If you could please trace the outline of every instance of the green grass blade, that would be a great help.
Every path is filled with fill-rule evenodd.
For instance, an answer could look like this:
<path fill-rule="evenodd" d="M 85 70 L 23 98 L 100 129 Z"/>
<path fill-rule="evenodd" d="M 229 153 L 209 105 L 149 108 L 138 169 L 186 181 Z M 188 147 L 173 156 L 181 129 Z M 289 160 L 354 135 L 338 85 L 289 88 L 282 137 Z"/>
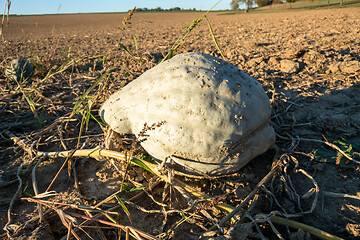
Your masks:
<path fill-rule="evenodd" d="M 127 163 L 126 169 L 121 183 L 120 191 L 122 191 L 124 186 L 125 179 L 127 175 L 131 162 L 131 159 L 129 159 Z"/>
<path fill-rule="evenodd" d="M 210 22 L 206 16 L 205 17 L 206 21 L 207 21 L 210 33 L 215 44 L 217 49 L 221 55 L 224 60 L 225 58 L 222 51 L 221 50 L 219 45 L 215 36 L 212 28 Z"/>
<path fill-rule="evenodd" d="M 192 31 L 200 22 L 204 20 L 206 16 L 215 6 L 219 4 L 222 0 L 219 0 L 216 4 L 211 7 L 208 11 L 199 18 L 193 21 L 192 22 L 186 29 L 185 34 L 181 37 L 178 38 L 170 49 L 168 53 L 160 62 L 161 63 L 173 57 L 183 44 L 184 44 L 185 40 Z"/>
<path fill-rule="evenodd" d="M 105 124 L 94 116 L 93 114 L 89 113 L 91 118 L 92 119 L 97 122 L 100 126 L 105 126 Z"/>
<path fill-rule="evenodd" d="M 43 123 L 39 117 L 36 111 L 36 109 L 34 101 L 32 99 L 30 94 L 28 95 L 27 96 L 26 89 L 24 89 L 22 85 L 21 80 L 19 81 L 15 79 L 16 82 L 20 90 L 20 91 L 23 95 L 23 96 L 28 104 L 30 109 L 38 123 L 41 125 L 43 124 Z"/>
<path fill-rule="evenodd" d="M 128 193 L 130 193 L 145 189 L 145 187 L 136 187 L 138 188 L 133 188 L 129 190 L 128 189 Z"/>
<path fill-rule="evenodd" d="M 121 206 L 123 210 L 126 214 L 131 224 L 132 224 L 131 216 L 129 211 L 125 205 L 124 203 L 119 196 L 115 195 L 115 197 L 118 202 Z"/>
<path fill-rule="evenodd" d="M 134 39 L 135 49 L 138 50 L 138 45 L 137 40 L 135 36 L 136 35 L 132 35 L 133 41 Z"/>
<path fill-rule="evenodd" d="M 153 172 L 145 163 L 138 159 L 134 158 L 132 158 L 131 161 L 144 169 L 150 172 L 150 173 L 154 173 Z"/>
<path fill-rule="evenodd" d="M 88 99 L 89 97 L 90 92 L 102 82 L 104 78 L 108 77 L 112 71 L 113 72 L 115 69 L 116 68 L 112 68 L 104 73 L 91 85 L 79 99 L 75 104 L 73 111 L 71 115 L 72 116 L 78 113 L 81 108 L 82 108 L 81 106 L 83 105 L 84 101 Z"/>
<path fill-rule="evenodd" d="M 119 46 L 133 58 L 133 60 L 140 62 L 141 62 L 141 59 L 140 59 L 136 57 L 130 52 L 126 46 L 121 43 L 119 43 Z"/>

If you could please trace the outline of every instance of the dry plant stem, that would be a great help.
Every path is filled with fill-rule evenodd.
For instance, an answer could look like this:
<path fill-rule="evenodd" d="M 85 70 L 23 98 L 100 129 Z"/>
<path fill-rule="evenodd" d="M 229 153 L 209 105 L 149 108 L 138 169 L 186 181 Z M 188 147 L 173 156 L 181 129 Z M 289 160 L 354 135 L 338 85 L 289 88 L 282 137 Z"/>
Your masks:
<path fill-rule="evenodd" d="M 36 176 L 36 169 L 37 165 L 41 162 L 41 159 L 39 159 L 35 165 L 32 170 L 32 180 L 33 188 L 35 195 L 38 195 L 39 193 L 37 185 Z M 37 206 L 39 214 L 39 220 L 41 223 L 44 219 L 42 206 L 39 204 L 37 204 Z"/>
<path fill-rule="evenodd" d="M 276 163 L 272 168 L 271 171 L 262 179 L 248 196 L 234 209 L 218 223 L 220 224 L 218 225 L 222 226 L 233 217 L 242 209 L 246 206 L 251 199 L 255 196 L 260 187 L 266 184 L 279 169 L 282 165 L 281 161 L 284 156 L 287 156 L 285 155 L 281 156 L 279 161 L 278 159 Z"/>
<path fill-rule="evenodd" d="M 101 223 L 118 228 L 121 228 L 126 231 L 128 229 L 136 236 L 137 234 L 138 239 L 141 239 L 140 236 L 150 240 L 156 240 L 156 238 L 155 238 L 149 234 L 146 233 L 134 228 L 129 226 L 125 226 L 106 221 L 99 219 L 89 217 L 74 213 L 71 213 L 67 212 L 68 215 L 75 217 L 77 217 L 93 221 Z"/>
<path fill-rule="evenodd" d="M 38 121 L 39 122 L 41 122 L 37 113 L 36 110 L 35 106 L 32 99 L 31 98 L 29 94 L 29 96 L 27 95 L 25 90 L 20 82 L 16 79 L 15 78 L 16 83 L 17 83 L 20 90 L 23 95 L 23 96 L 26 100 L 28 104 L 30 109 L 32 112 L 34 116 Z"/>
<path fill-rule="evenodd" d="M 37 152 L 37 156 L 60 157 L 69 157 L 70 155 L 77 156 L 85 156 L 92 157 L 98 159 L 103 156 L 112 157 L 123 160 L 126 159 L 126 156 L 118 152 L 113 151 L 99 148 L 89 149 L 73 151 L 53 152 Z M 274 162 L 272 169 L 259 183 L 255 189 L 248 196 L 236 209 L 229 205 L 223 204 L 217 205 L 217 208 L 231 213 L 226 216 L 226 217 L 219 222 L 220 226 L 229 220 L 239 211 L 245 206 L 245 204 L 255 196 L 260 186 L 266 183 L 273 175 L 278 169 L 282 165 L 280 161 L 284 155 L 278 161 Z M 175 178 L 172 180 L 192 195 L 197 198 L 202 199 L 206 199 L 208 196 L 205 194 L 197 191 L 191 187 Z M 163 180 L 167 182 L 171 182 L 163 175 L 157 171 L 157 164 L 145 163 L 149 168 Z M 340 239 L 335 237 L 330 234 L 320 231 L 320 233 L 315 233 L 315 235 L 323 239 Z M 13 140 L 15 141 L 25 149 L 28 149 L 31 154 L 31 149 L 21 140 L 14 138 Z M 328 236 L 332 236 L 334 238 L 325 238 Z M 17 196 L 15 193 L 14 200 Z M 94 219 L 88 217 L 89 220 Z M 10 222 L 9 220 L 7 227 Z"/>
<path fill-rule="evenodd" d="M 13 207 L 14 203 L 19 195 L 21 191 L 22 185 L 22 180 L 20 176 L 20 172 L 23 170 L 21 165 L 18 169 L 17 176 L 19 183 L 19 184 L 18 188 L 11 201 L 9 206 L 7 214 L 8 220 L 8 221 L 4 227 L 4 229 L 6 232 L 9 239 L 12 239 L 9 228 L 9 226 L 11 222 L 11 211 Z"/>
<path fill-rule="evenodd" d="M 6 130 L 3 133 L 9 137 L 10 137 L 10 138 L 14 143 L 18 145 L 31 156 L 33 155 L 31 147 L 28 146 L 25 141 L 17 137 L 12 133 Z"/>
<path fill-rule="evenodd" d="M 273 231 L 279 239 L 284 240 L 284 239 L 280 233 L 278 231 L 270 220 L 268 221 L 267 221 Z"/>
<path fill-rule="evenodd" d="M 346 194 L 341 193 L 337 193 L 325 191 L 322 191 L 323 195 L 329 197 L 345 198 L 350 198 L 348 199 L 356 200 L 360 201 L 360 197 L 358 196 Z"/>
<path fill-rule="evenodd" d="M 314 201 L 313 202 L 310 210 L 303 213 L 312 213 L 315 208 L 316 207 L 318 198 L 319 192 L 320 191 L 317 183 L 307 172 L 302 169 L 299 169 L 298 172 L 300 172 L 312 181 L 312 182 L 315 187 L 315 189 L 311 189 L 301 197 L 306 198 L 307 198 L 314 193 L 315 193 Z"/>
<path fill-rule="evenodd" d="M 163 209 L 159 210 L 149 210 L 144 208 L 129 201 L 123 201 L 127 204 L 145 213 L 154 214 L 161 214 L 165 211 Z M 185 209 L 184 209 L 176 210 L 178 209 L 168 210 L 165 212 L 168 214 L 177 213 L 186 212 L 190 210 L 195 206 L 193 205 L 190 206 Z"/>
<path fill-rule="evenodd" d="M 101 157 L 111 157 L 123 160 L 127 159 L 125 155 L 121 153 L 115 151 L 99 148 L 95 148 L 93 149 L 82 149 L 77 151 L 73 153 L 72 157 L 91 157 L 100 160 Z M 182 188 L 191 195 L 196 198 L 201 199 L 209 199 L 206 201 L 210 201 L 209 196 L 197 190 L 174 177 L 173 182 Z M 61 157 L 67 157 L 74 151 L 63 151 L 61 152 L 37 152 L 37 156 L 56 158 Z M 170 182 L 168 178 L 157 170 L 157 164 L 146 162 L 145 164 L 162 180 L 166 182 Z M 223 203 L 215 206 L 221 210 L 226 212 L 230 212 L 233 208 L 233 207 L 227 204 Z M 136 158 L 131 158 L 134 159 Z"/>
<path fill-rule="evenodd" d="M 162 182 L 159 180 L 157 180 L 157 181 L 146 188 L 149 190 L 151 190 L 159 184 Z M 132 201 L 140 197 L 145 193 L 143 192 L 141 192 L 133 197 L 129 200 L 130 202 L 126 202 L 128 205 L 131 201 Z M 112 211 L 113 211 L 121 207 L 120 205 L 115 205 L 117 206 L 112 207 L 106 211 L 108 214 L 112 214 L 111 210 Z M 102 215 L 102 211 L 94 216 L 94 218 L 98 218 Z M 90 209 L 93 211 L 98 211 L 90 207 L 86 206 L 83 207 L 87 207 L 85 208 Z M 88 220 L 87 220 L 80 224 L 81 225 L 85 224 Z M 112 213 L 115 214 L 117 214 L 117 212 Z M 134 206 L 135 208 L 137 207 L 135 206 Z"/>
<path fill-rule="evenodd" d="M 153 183 L 141 192 L 129 199 L 129 201 L 133 201 L 139 198 L 145 194 L 145 193 L 149 196 L 147 192 L 147 191 L 151 190 L 150 191 L 159 184 L 161 183 L 161 180 L 157 180 L 157 181 Z"/>
<path fill-rule="evenodd" d="M 78 181 L 78 177 L 76 169 L 76 163 L 74 163 L 73 172 L 75 184 L 74 183 L 76 191 L 82 196 L 82 195 L 79 188 Z M 96 226 L 96 232 L 98 236 L 98 238 L 102 240 L 106 240 L 106 238 L 97 223 Z M 93 216 L 89 210 L 84 210 L 85 214 L 89 217 L 93 217 Z M 81 204 L 85 205 L 84 204 L 83 200 L 80 197 L 79 201 L 80 199 Z M 83 231 L 84 233 L 88 235 L 81 227 L 80 225 L 79 228 L 79 229 Z M 89 237 L 92 239 L 90 236 Z"/>
<path fill-rule="evenodd" d="M 128 12 L 127 16 L 125 16 L 122 22 L 122 23 L 124 27 L 122 30 L 125 30 L 127 26 L 128 23 L 129 25 L 129 22 L 132 16 L 136 10 L 136 7 L 133 8 L 133 9 Z"/>
<path fill-rule="evenodd" d="M 48 192 L 59 175 L 60 173 L 63 169 L 68 161 L 71 161 L 71 157 L 73 156 L 76 151 L 76 149 L 71 151 L 70 152 L 70 153 L 57 173 L 50 184 L 49 185 L 45 192 Z"/>
<path fill-rule="evenodd" d="M 286 211 L 281 205 L 277 199 L 274 193 L 268 189 L 264 186 L 262 186 L 262 190 L 267 194 L 272 197 L 273 201 L 275 201 L 275 203 L 285 214 L 286 212 Z"/>
<path fill-rule="evenodd" d="M 32 136 L 35 139 L 39 138 L 41 136 L 50 131 L 56 126 L 61 123 L 66 122 L 77 121 L 77 119 L 73 119 L 68 117 L 61 117 L 57 119 L 51 124 L 39 132 Z"/>
<path fill-rule="evenodd" d="M 328 240 L 345 240 L 343 239 L 338 237 L 330 234 L 326 232 L 313 227 L 305 224 L 300 223 L 296 221 L 284 218 L 277 216 L 273 216 L 269 219 L 274 223 L 280 224 L 284 226 L 288 225 L 289 227 L 297 229 L 301 229 L 308 232 L 317 237 L 321 239 Z M 266 218 L 266 214 L 257 214 L 256 218 L 260 217 L 261 218 Z"/>
<path fill-rule="evenodd" d="M 179 186 L 179 184 L 174 182 L 171 184 L 175 187 L 174 188 L 178 190 L 187 201 L 189 205 L 193 205 L 194 203 L 194 202 L 190 195 L 185 191 L 183 187 Z"/>
<path fill-rule="evenodd" d="M 38 156 L 59 157 L 68 157 L 71 153 L 74 156 L 83 156 L 92 157 L 98 159 L 105 156 L 125 160 L 126 156 L 118 152 L 104 149 L 94 148 L 96 149 L 86 149 L 74 151 L 54 152 L 38 152 L 37 154 Z M 220 226 L 229 220 L 239 211 L 243 208 L 245 204 L 255 196 L 259 188 L 268 181 L 279 168 L 282 165 L 281 160 L 288 155 L 282 155 L 279 160 L 275 161 L 273 164 L 272 170 L 261 180 L 257 186 L 239 206 L 235 208 L 227 204 L 223 204 L 217 205 L 217 208 L 231 213 L 226 216 L 219 223 Z M 174 178 L 173 180 L 180 186 L 192 195 L 200 199 L 205 199 L 211 201 L 210 199 L 206 199 L 207 195 L 196 190 L 181 181 Z M 169 182 L 167 177 L 158 172 L 156 168 L 158 164 L 146 163 L 146 165 L 164 181 Z M 325 232 L 319 230 L 313 234 L 323 239 L 341 239 L 334 236 Z M 109 225 L 118 227 L 122 225 L 112 223 L 107 224 Z M 95 218 L 84 217 L 86 216 L 80 216 L 83 218 L 88 220 L 92 220 Z M 93 221 L 106 222 L 102 220 L 97 219 Z M 310 231 L 308 232 L 312 233 L 315 231 Z M 306 228 L 302 230 L 307 231 Z M 328 236 L 332 237 L 333 238 L 328 238 Z M 156 239 L 154 238 L 148 238 L 151 239 Z M 310 227 L 312 229 L 316 228 Z"/>
<path fill-rule="evenodd" d="M 256 220 L 248 213 L 247 212 L 246 217 L 250 219 L 251 221 L 255 226 L 258 232 L 261 239 L 263 240 L 267 240 L 267 238 L 265 238 L 265 237 L 262 233 L 260 227 L 258 225 Z"/>
<path fill-rule="evenodd" d="M 114 227 L 123 229 L 124 230 L 128 228 L 133 234 L 134 235 L 141 236 L 147 239 L 152 240 L 156 240 L 156 238 L 155 238 L 149 234 L 146 233 L 129 226 L 125 226 L 118 224 L 91 217 L 86 216 L 75 213 L 64 211 L 60 209 L 48 204 L 48 202 L 50 203 L 53 201 L 46 201 L 29 198 L 25 198 L 24 200 L 28 200 L 27 201 L 40 203 L 43 205 L 56 211 L 59 216 L 65 227 L 67 227 L 75 221 L 75 217 L 84 219 Z M 75 237 L 77 236 L 73 229 L 71 232 Z M 133 233 L 135 232 L 136 234 Z"/>
<path fill-rule="evenodd" d="M 102 57 L 102 55 L 97 55 L 99 56 L 91 56 L 93 57 L 85 56 L 80 57 L 77 59 L 73 59 L 68 62 L 66 62 L 59 67 L 55 72 L 51 72 L 53 71 L 51 69 L 44 78 L 38 83 L 39 85 L 44 83 L 50 78 L 56 75 L 65 71 L 70 67 L 82 61 L 88 59 L 86 60 L 94 59 L 100 57 Z"/>
<path fill-rule="evenodd" d="M 131 198 L 130 201 L 133 201 L 135 198 L 136 197 L 139 195 L 143 195 L 144 193 L 156 204 L 162 207 L 166 207 L 168 205 L 158 202 L 147 190 L 143 189 L 142 188 L 142 192 Z M 130 182 L 136 186 L 137 184 L 136 182 L 130 179 L 129 180 Z M 156 185 L 161 182 L 159 181 Z"/>
<path fill-rule="evenodd" d="M 166 189 L 168 188 L 170 189 L 169 185 L 171 184 L 167 183 L 166 184 L 163 191 L 162 199 L 162 203 L 163 205 L 161 209 L 162 209 L 162 213 L 164 217 L 162 224 L 162 226 L 160 228 L 160 233 L 163 233 L 164 231 L 164 229 L 167 223 L 168 218 L 168 214 L 167 214 L 165 206 L 164 201 L 166 197 Z M 171 200 L 171 195 L 170 198 Z"/>
<path fill-rule="evenodd" d="M 43 200 L 32 198 L 21 198 L 21 200 L 26 200 L 30 202 L 34 202 L 45 205 L 49 205 L 56 206 L 56 205 L 65 207 L 69 207 L 77 209 L 83 211 L 88 211 L 99 212 L 103 214 L 105 213 L 110 214 L 116 215 L 119 213 L 117 212 L 112 212 L 113 209 L 107 210 L 102 210 L 92 209 L 91 207 L 84 205 L 71 204 L 58 202 L 53 201 L 49 200 Z M 93 217 L 100 217 L 97 215 Z"/>
<path fill-rule="evenodd" d="M 221 231 L 223 235 L 223 231 L 222 227 L 219 226 L 217 222 L 205 209 L 201 209 L 200 211 L 207 220 L 214 224 L 219 230 L 220 228 L 220 233 Z"/>

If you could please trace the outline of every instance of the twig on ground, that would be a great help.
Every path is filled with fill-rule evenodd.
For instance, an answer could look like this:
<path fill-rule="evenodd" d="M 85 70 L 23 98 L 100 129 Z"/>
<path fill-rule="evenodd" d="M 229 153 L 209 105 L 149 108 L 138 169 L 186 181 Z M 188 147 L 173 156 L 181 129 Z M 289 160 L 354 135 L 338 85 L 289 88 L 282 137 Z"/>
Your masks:
<path fill-rule="evenodd" d="M 35 195 L 36 195 L 40 194 L 37 186 L 36 175 L 36 169 L 37 165 L 41 162 L 41 157 L 36 163 L 33 168 L 32 171 L 32 180 L 33 188 Z M 38 211 L 39 215 L 39 220 L 41 223 L 44 219 L 42 206 L 39 204 L 37 204 Z"/>
<path fill-rule="evenodd" d="M 23 169 L 21 165 L 18 169 L 17 173 L 17 177 L 19 182 L 18 188 L 11 201 L 7 212 L 7 222 L 5 226 L 4 225 L 4 230 L 5 230 L 9 239 L 12 239 L 9 227 L 11 223 L 11 212 L 15 202 L 19 195 L 21 191 L 22 187 L 22 183 L 23 183 L 21 178 L 20 175 Z M 16 229 L 15 230 L 16 232 Z"/>
<path fill-rule="evenodd" d="M 302 198 L 309 198 L 314 192 L 315 194 L 314 199 L 312 205 L 311 204 L 311 209 L 303 213 L 312 213 L 315 208 L 316 207 L 318 198 L 319 192 L 320 191 L 317 183 L 307 172 L 302 169 L 298 169 L 297 171 L 301 173 L 311 180 L 311 181 L 315 187 L 315 188 L 310 189 L 309 191 L 302 196 Z"/>
<path fill-rule="evenodd" d="M 318 229 L 308 225 L 300 223 L 296 221 L 277 216 L 270 216 L 270 218 L 271 221 L 275 223 L 280 224 L 284 226 L 288 226 L 292 228 L 299 229 L 301 229 L 308 232 L 317 237 L 321 239 L 328 240 L 345 240 L 321 230 Z M 268 216 L 264 214 L 259 214 L 255 216 L 255 220 L 260 220 L 267 219 L 269 216 Z"/>
<path fill-rule="evenodd" d="M 263 234 L 259 226 L 258 225 L 256 220 L 248 213 L 247 212 L 246 217 L 250 219 L 253 224 L 254 224 L 259 234 L 261 239 L 263 240 L 267 240 Z"/>
<path fill-rule="evenodd" d="M 71 151 L 70 152 L 70 153 L 66 159 L 63 164 L 60 168 L 55 176 L 47 188 L 45 192 L 48 192 L 59 175 L 60 173 L 68 162 L 71 161 L 71 157 L 73 156 L 76 151 L 76 149 L 75 149 Z"/>
<path fill-rule="evenodd" d="M 78 183 L 78 177 L 76 169 L 76 162 L 75 162 L 73 167 L 74 183 L 75 189 L 78 193 L 81 197 L 82 195 Z M 106 238 L 104 235 L 103 230 L 102 232 L 98 224 L 96 222 L 96 228 L 95 230 L 99 239 L 102 240 L 106 240 Z M 84 210 L 85 214 L 89 217 L 93 217 L 93 216 L 90 210 L 92 208 L 89 208 Z M 107 211 L 104 212 L 107 213 L 103 215 L 107 216 L 107 214 L 117 214 L 117 212 L 112 213 Z M 79 201 L 85 206 L 84 202 L 82 198 L 80 198 Z M 79 229 L 85 232 L 85 234 L 87 234 L 82 228 L 80 225 L 78 229 Z M 100 211 L 101 213 L 101 210 Z"/>
<path fill-rule="evenodd" d="M 346 198 L 354 200 L 359 200 L 360 202 L 360 197 L 358 196 L 341 193 L 338 193 L 325 191 L 321 191 L 321 194 L 322 192 L 324 196 L 328 197 L 345 198 Z"/>
<path fill-rule="evenodd" d="M 170 191 L 170 184 L 168 183 L 166 183 L 163 191 L 162 198 L 162 202 L 163 206 L 161 207 L 162 209 L 162 213 L 164 217 L 162 224 L 160 228 L 160 233 L 163 233 L 164 231 L 164 229 L 167 223 L 168 217 L 168 216 L 165 206 L 167 205 L 165 204 L 164 203 L 164 202 L 166 198 L 166 189 L 169 189 Z M 170 202 L 171 200 L 171 195 L 170 197 Z"/>
<path fill-rule="evenodd" d="M 78 156 L 87 157 L 91 157 L 96 159 L 99 161 L 103 161 L 102 157 L 111 157 L 123 160 L 127 157 L 123 154 L 115 151 L 99 148 L 95 148 L 93 149 L 80 149 L 73 153 L 73 157 L 80 157 Z M 182 188 L 191 195 L 197 198 L 202 199 L 208 199 L 207 195 L 203 193 L 198 191 L 192 187 L 184 183 L 176 178 L 174 178 L 173 182 Z M 55 158 L 62 157 L 68 157 L 74 151 L 63 151 L 61 152 L 37 152 L 38 156 Z M 157 171 L 157 164 L 146 162 L 146 166 L 161 179 L 166 182 L 169 182 L 168 178 Z M 230 205 L 223 203 L 215 206 L 221 210 L 229 211 L 233 208 Z M 136 159 L 135 157 L 130 159 Z"/>
<path fill-rule="evenodd" d="M 222 226 L 233 217 L 241 210 L 245 207 L 245 206 L 256 194 L 260 188 L 262 186 L 268 182 L 279 169 L 282 165 L 283 164 L 282 162 L 283 158 L 289 157 L 286 155 L 282 155 L 279 160 L 276 160 L 273 164 L 271 171 L 262 179 L 248 196 L 232 211 L 219 222 L 219 225 Z"/>
<path fill-rule="evenodd" d="M 134 201 L 141 197 L 144 193 L 147 194 L 149 193 L 146 191 L 150 191 L 163 181 L 159 180 L 161 179 L 157 179 L 154 183 L 150 184 L 147 188 L 143 189 L 143 191 L 134 196 L 129 199 L 129 201 Z"/>
<path fill-rule="evenodd" d="M 284 239 L 280 233 L 276 228 L 271 221 L 272 220 L 268 220 L 267 222 L 270 226 L 272 230 L 275 234 L 280 240 L 284 240 Z"/>
<path fill-rule="evenodd" d="M 111 226 L 125 230 L 127 228 L 129 228 L 135 236 L 139 236 L 139 235 L 147 239 L 155 240 L 157 238 L 155 238 L 149 234 L 146 233 L 132 227 L 109 222 L 99 219 L 82 215 L 75 213 L 64 211 L 49 204 L 55 203 L 53 201 L 39 200 L 30 198 L 26 198 L 23 200 L 27 200 L 32 202 L 36 202 L 41 204 L 56 211 L 57 212 L 65 227 L 69 228 L 69 224 L 73 222 L 77 224 L 73 225 L 74 226 L 78 226 L 79 224 L 76 223 L 76 219 L 74 218 L 80 218 L 91 221 L 101 223 L 106 225 Z M 77 236 L 74 230 L 70 229 L 72 234 L 76 237 Z"/>
<path fill-rule="evenodd" d="M 33 153 L 31 148 L 32 147 L 28 145 L 24 140 L 19 138 L 20 137 L 17 137 L 12 133 L 6 130 L 3 133 L 9 137 L 14 143 L 18 145 L 26 152 L 31 156 L 33 155 Z"/>
<path fill-rule="evenodd" d="M 129 229 L 135 236 L 140 237 L 140 236 L 150 240 L 156 240 L 156 238 L 151 235 L 144 232 L 140 230 L 134 228 L 130 226 L 126 226 L 105 221 L 100 219 L 89 217 L 82 215 L 74 213 L 66 212 L 67 214 L 71 216 L 85 219 L 111 226 L 118 228 L 120 228 L 126 231 L 126 229 Z"/>

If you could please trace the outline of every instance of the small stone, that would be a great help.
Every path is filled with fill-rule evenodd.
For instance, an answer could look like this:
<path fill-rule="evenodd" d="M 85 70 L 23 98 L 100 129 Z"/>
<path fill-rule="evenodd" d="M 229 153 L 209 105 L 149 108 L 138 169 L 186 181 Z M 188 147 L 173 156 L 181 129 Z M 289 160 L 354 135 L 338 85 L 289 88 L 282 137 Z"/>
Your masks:
<path fill-rule="evenodd" d="M 345 73 L 353 73 L 360 72 L 360 62 L 355 60 L 353 61 L 346 62 L 341 64 L 340 67 L 341 71 Z"/>
<path fill-rule="evenodd" d="M 334 62 L 332 63 L 328 66 L 328 70 L 333 73 L 335 73 L 339 71 L 340 70 L 339 65 L 340 67 L 340 63 L 338 62 Z"/>
<path fill-rule="evenodd" d="M 231 59 L 238 55 L 236 50 L 234 49 L 227 51 L 226 56 L 228 59 Z"/>
<path fill-rule="evenodd" d="M 309 50 L 309 51 L 305 53 L 303 57 L 308 60 L 315 60 L 321 56 L 322 55 L 318 52 L 314 50 Z"/>
<path fill-rule="evenodd" d="M 263 60 L 263 58 L 261 57 L 257 58 L 250 59 L 247 63 L 247 65 L 250 67 L 254 67 L 260 64 Z"/>
<path fill-rule="evenodd" d="M 287 73 L 296 73 L 298 72 L 300 68 L 300 64 L 297 62 L 289 60 L 281 60 L 280 64 L 281 66 L 280 68 L 282 72 Z"/>
<path fill-rule="evenodd" d="M 246 60 L 245 56 L 241 54 L 238 55 L 238 60 L 242 62 L 245 62 Z"/>
<path fill-rule="evenodd" d="M 211 54 L 210 50 L 206 48 L 204 51 L 205 54 Z"/>
<path fill-rule="evenodd" d="M 304 54 L 306 50 L 304 49 L 287 49 L 286 51 L 280 54 L 280 55 L 282 58 L 291 59 L 297 58 L 303 55 L 304 55 Z"/>
<path fill-rule="evenodd" d="M 268 61 L 268 64 L 272 65 L 276 65 L 275 66 L 279 64 L 279 62 L 276 58 L 272 57 L 270 57 Z"/>

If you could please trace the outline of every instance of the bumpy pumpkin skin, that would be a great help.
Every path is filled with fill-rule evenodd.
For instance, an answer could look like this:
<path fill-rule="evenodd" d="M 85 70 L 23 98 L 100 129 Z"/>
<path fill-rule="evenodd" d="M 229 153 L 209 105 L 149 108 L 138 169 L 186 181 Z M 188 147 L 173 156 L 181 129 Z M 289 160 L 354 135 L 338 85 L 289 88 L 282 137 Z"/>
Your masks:
<path fill-rule="evenodd" d="M 203 53 L 186 53 L 177 55 L 171 59 L 152 68 L 114 94 L 105 102 L 100 111 L 101 118 L 115 131 L 121 133 L 133 133 L 137 136 L 144 128 L 145 122 L 149 127 L 153 124 L 162 122 L 163 124 L 155 129 L 146 131 L 147 137 L 141 144 L 148 153 L 158 160 L 171 159 L 182 166 L 183 170 L 191 174 L 195 174 L 199 171 L 211 176 L 227 174 L 237 171 L 255 157 L 263 153 L 275 143 L 275 133 L 269 122 L 271 111 L 269 100 L 258 81 L 228 62 Z"/>

